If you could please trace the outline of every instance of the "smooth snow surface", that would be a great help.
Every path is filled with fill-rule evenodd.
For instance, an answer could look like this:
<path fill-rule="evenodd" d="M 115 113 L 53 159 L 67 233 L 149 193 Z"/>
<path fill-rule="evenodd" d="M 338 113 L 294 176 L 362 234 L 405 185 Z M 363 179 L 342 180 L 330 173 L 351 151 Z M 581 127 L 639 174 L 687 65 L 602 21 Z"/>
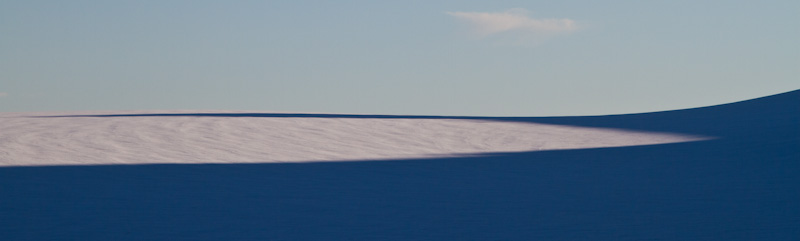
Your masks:
<path fill-rule="evenodd" d="M 0 240 L 590 240 L 800 240 L 800 90 L 782 94 L 719 106 L 640 114 L 579 117 L 467 117 L 252 113 L 218 112 L 4 113 L 0 119 L 0 228 Z"/>
<path fill-rule="evenodd" d="M 483 119 L 463 119 L 410 116 L 384 116 L 215 112 L 172 112 L 59 113 L 14 113 L 0 114 L 0 150 L 0 165 L 137 164 L 164 163 L 256 163 L 397 159 L 454 156 L 483 153 L 511 152 L 647 145 L 702 140 L 698 136 L 613 129 L 568 126 Z"/>

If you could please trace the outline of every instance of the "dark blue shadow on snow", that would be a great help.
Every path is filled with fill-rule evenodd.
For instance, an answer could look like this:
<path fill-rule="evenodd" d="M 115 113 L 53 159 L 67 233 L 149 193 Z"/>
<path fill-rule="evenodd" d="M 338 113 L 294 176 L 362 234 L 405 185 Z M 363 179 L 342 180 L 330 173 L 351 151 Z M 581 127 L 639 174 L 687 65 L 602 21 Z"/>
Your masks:
<path fill-rule="evenodd" d="M 757 135 L 766 130 L 770 133 L 774 131 L 783 132 L 792 131 L 785 129 L 777 129 L 788 122 L 797 123 L 800 106 L 800 89 L 791 92 L 740 102 L 715 106 L 681 110 L 636 114 L 597 116 L 551 117 L 498 117 L 391 115 L 326 114 L 288 113 L 170 113 L 136 114 L 82 115 L 47 116 L 37 116 L 43 118 L 76 117 L 226 117 L 298 118 L 354 118 L 377 119 L 450 119 L 521 122 L 620 129 L 691 134 L 721 137 L 743 137 Z"/>
<path fill-rule="evenodd" d="M 720 138 L 708 141 L 630 147 L 492 154 L 471 157 L 359 162 L 283 164 L 116 165 L 98 166 L 0 167 L 0 236 L 5 240 L 47 240 L 54 239 L 97 240 L 800 240 L 800 122 L 800 92 L 794 92 L 722 106 L 646 114 L 592 117 L 515 118 L 472 118 L 480 119 L 643 130 L 715 136 Z M 329 115 L 336 118 L 424 118 L 417 117 Z M 327 117 L 323 115 L 304 115 L 262 117 Z M 276 114 L 223 114 L 228 117 Z M 176 114 L 202 116 L 212 114 Z"/>

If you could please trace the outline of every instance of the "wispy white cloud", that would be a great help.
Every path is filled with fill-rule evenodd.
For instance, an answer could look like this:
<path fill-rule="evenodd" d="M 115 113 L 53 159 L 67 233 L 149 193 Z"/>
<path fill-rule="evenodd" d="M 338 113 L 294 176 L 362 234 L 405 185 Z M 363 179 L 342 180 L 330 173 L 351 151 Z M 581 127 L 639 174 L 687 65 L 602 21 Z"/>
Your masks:
<path fill-rule="evenodd" d="M 564 18 L 562 19 L 535 19 L 528 16 L 529 11 L 519 8 L 515 8 L 500 12 L 445 12 L 449 15 L 468 23 L 472 31 L 480 36 L 485 36 L 507 32 L 517 32 L 529 34 L 542 35 L 571 32 L 578 29 L 577 23 L 573 20 Z"/>

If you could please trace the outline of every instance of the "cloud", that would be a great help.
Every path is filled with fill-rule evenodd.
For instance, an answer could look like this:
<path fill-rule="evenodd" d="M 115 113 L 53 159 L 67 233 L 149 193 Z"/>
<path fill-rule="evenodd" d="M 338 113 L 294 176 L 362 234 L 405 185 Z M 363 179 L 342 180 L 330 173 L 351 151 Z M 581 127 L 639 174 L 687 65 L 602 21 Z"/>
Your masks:
<path fill-rule="evenodd" d="M 473 32 L 481 36 L 487 36 L 507 32 L 516 32 L 531 35 L 547 35 L 559 33 L 565 33 L 575 31 L 578 27 L 575 21 L 570 19 L 536 19 L 528 17 L 528 11 L 520 8 L 516 8 L 500 12 L 488 13 L 490 12 L 445 12 L 449 15 L 468 23 Z"/>
<path fill-rule="evenodd" d="M 0 92 L 0 97 L 4 97 L 8 96 L 8 93 L 2 92 Z"/>

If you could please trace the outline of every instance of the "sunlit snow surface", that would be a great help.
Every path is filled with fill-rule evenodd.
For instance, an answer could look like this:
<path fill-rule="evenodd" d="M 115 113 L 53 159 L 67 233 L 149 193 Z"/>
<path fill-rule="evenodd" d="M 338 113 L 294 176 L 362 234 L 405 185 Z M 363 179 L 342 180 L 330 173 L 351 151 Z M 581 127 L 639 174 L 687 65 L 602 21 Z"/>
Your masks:
<path fill-rule="evenodd" d="M 659 144 L 702 140 L 709 138 L 692 135 L 652 132 L 607 128 L 596 128 L 497 120 L 485 118 L 461 118 L 406 116 L 384 116 L 264 113 L 220 111 L 208 112 L 165 111 L 157 112 L 143 112 L 24 113 L 0 113 L 0 165 L 140 164 L 161 163 L 259 163 L 398 159 L 455 156 L 485 153 L 614 147 Z"/>

